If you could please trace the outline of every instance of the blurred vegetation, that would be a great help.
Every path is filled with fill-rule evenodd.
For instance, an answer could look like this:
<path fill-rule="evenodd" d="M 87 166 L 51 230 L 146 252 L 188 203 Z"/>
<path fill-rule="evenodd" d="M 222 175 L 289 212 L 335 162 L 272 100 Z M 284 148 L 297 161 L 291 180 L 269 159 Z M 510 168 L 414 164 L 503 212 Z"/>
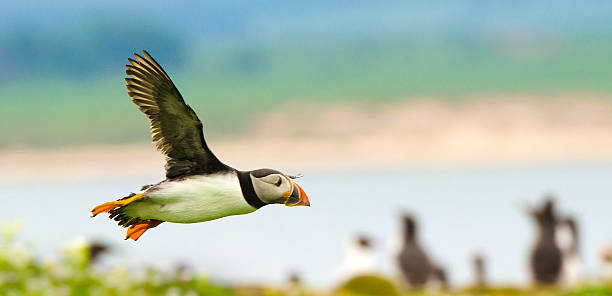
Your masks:
<path fill-rule="evenodd" d="M 135 275 L 125 267 L 118 266 L 111 270 L 100 270 L 93 268 L 89 261 L 90 251 L 88 244 L 84 241 L 76 241 L 65 247 L 60 261 L 39 262 L 31 249 L 20 244 L 15 241 L 16 230 L 14 225 L 4 224 L 2 225 L 3 237 L 0 243 L 0 295 L 94 295 L 234 295 L 232 289 L 213 284 L 205 277 L 200 275 L 185 278 L 175 274 L 166 274 L 153 268 L 147 269 L 143 274 Z"/>
<path fill-rule="evenodd" d="M 374 275 L 359 275 L 361 276 L 356 276 L 350 279 L 336 290 L 337 295 L 370 295 L 393 296 L 399 296 L 400 294 L 396 286 L 390 281 L 380 276 Z"/>
<path fill-rule="evenodd" d="M 375 275 L 356 276 L 329 292 L 311 289 L 298 282 L 293 282 L 283 286 L 249 285 L 224 286 L 210 281 L 208 277 L 183 268 L 178 268 L 173 272 L 166 272 L 150 267 L 145 270 L 136 270 L 121 266 L 104 269 L 92 263 L 90 244 L 84 240 L 75 240 L 64 246 L 59 260 L 40 261 L 32 249 L 19 242 L 16 237 L 21 228 L 21 224 L 3 222 L 0 226 L 0 295 L 14 296 L 21 295 L 70 295 L 78 296 L 95 295 L 99 296 L 106 295 L 228 295 L 248 296 L 252 295 L 275 296 L 335 295 L 348 296 L 379 295 L 486 295 L 497 296 L 524 295 L 547 296 L 612 296 L 612 284 L 585 285 L 572 289 L 564 289 L 553 287 L 522 289 L 510 287 L 487 288 L 483 287 L 474 287 L 461 290 L 443 291 L 416 290 L 400 292 L 394 283 L 382 277 Z"/>

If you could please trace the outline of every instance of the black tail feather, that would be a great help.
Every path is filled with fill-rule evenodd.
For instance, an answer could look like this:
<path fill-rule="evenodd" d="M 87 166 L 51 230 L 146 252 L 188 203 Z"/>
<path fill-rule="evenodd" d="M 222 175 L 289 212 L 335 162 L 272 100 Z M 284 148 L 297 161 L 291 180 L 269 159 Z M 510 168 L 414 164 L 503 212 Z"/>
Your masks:
<path fill-rule="evenodd" d="M 118 225 L 127 228 L 135 224 L 140 224 L 143 220 L 135 217 L 127 216 L 127 215 L 123 213 L 123 211 L 125 207 L 119 207 L 114 209 L 109 212 L 109 218 L 113 220 L 118 221 Z M 129 195 L 118 200 L 123 200 L 131 197 L 137 194 L 134 193 L 130 193 Z"/>

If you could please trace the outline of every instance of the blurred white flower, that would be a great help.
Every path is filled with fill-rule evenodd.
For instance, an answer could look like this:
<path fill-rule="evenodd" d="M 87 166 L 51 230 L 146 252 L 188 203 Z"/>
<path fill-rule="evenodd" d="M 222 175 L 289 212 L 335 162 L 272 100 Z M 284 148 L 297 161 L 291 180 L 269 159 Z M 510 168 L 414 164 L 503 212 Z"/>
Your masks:
<path fill-rule="evenodd" d="M 34 258 L 33 251 L 29 248 L 23 245 L 19 244 L 20 245 L 15 245 L 10 248 L 8 258 L 7 258 L 11 265 L 17 268 L 21 269 L 26 267 L 33 262 Z"/>
<path fill-rule="evenodd" d="M 167 288 L 165 296 L 180 296 L 182 295 L 181 290 L 180 288 L 176 287 L 172 287 L 168 289 Z"/>
<path fill-rule="evenodd" d="M 8 221 L 1 221 L 0 224 L 0 230 L 2 234 L 2 239 L 7 243 L 11 243 L 15 239 L 17 234 L 23 229 L 24 224 L 22 220 L 15 220 L 10 222 Z"/>
<path fill-rule="evenodd" d="M 144 282 L 145 282 L 154 287 L 158 287 L 162 285 L 164 280 L 164 274 L 160 271 L 152 267 L 147 267 L 147 269 L 144 276 Z"/>
<path fill-rule="evenodd" d="M 38 276 L 40 277 L 35 277 L 27 278 L 29 279 L 25 282 L 26 284 L 27 290 L 31 292 L 41 292 L 44 294 L 53 289 L 53 285 L 49 278 L 42 276 Z"/>
<path fill-rule="evenodd" d="M 65 260 L 71 267 L 76 268 L 84 268 L 88 265 L 90 252 L 88 240 L 83 237 L 78 237 L 65 244 L 63 248 L 62 248 Z"/>
<path fill-rule="evenodd" d="M 130 276 L 130 272 L 128 268 L 123 265 L 117 265 L 112 271 L 107 274 L 106 279 L 106 284 L 110 287 L 115 288 L 121 291 L 125 291 L 129 289 L 132 285 L 132 277 Z"/>
<path fill-rule="evenodd" d="M 47 259 L 42 263 L 42 267 L 46 274 L 53 280 L 62 281 L 67 279 L 70 275 L 70 273 L 65 266 L 61 264 L 57 261 L 53 259 Z"/>

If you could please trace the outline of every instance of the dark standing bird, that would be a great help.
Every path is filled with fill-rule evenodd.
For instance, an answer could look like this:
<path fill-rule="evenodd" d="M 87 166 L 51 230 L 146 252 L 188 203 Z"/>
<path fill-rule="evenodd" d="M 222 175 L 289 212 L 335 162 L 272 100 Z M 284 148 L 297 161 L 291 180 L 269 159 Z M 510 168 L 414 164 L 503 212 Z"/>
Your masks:
<path fill-rule="evenodd" d="M 558 222 L 558 218 L 554 207 L 554 203 L 552 199 L 548 199 L 540 210 L 532 210 L 531 214 L 537 224 L 538 230 L 538 239 L 531 255 L 531 268 L 533 277 L 536 282 L 542 284 L 554 284 L 558 282 L 560 276 L 562 264 L 562 257 L 560 249 L 557 244 L 556 239 L 556 227 Z"/>
<path fill-rule="evenodd" d="M 417 237 L 417 233 L 415 220 L 410 216 L 403 216 L 404 232 L 404 236 L 403 245 L 398 257 L 398 261 L 400 269 L 406 281 L 413 287 L 421 287 L 426 284 L 433 271 L 432 265 L 427 255 L 418 242 Z"/>
<path fill-rule="evenodd" d="M 101 204 L 92 210 L 92 216 L 105 212 L 110 212 L 110 218 L 119 221 L 119 226 L 128 227 L 126 238 L 136 240 L 147 230 L 157 226 L 164 221 L 176 223 L 194 223 L 208 221 L 228 216 L 250 213 L 268 204 L 284 204 L 288 206 L 309 206 L 309 200 L 302 188 L 292 181 L 293 177 L 271 169 L 261 169 L 250 171 L 239 171 L 222 163 L 207 146 L 203 135 L 202 124 L 192 109 L 186 103 L 166 72 L 147 52 L 143 50 L 143 56 L 134 53 L 135 59 L 129 58 L 126 72 L 130 77 L 126 78 L 128 94 L 139 108 L 150 120 L 152 139 L 156 146 L 166 157 L 166 180 L 154 185 L 143 187 L 141 191 L 118 200 Z"/>

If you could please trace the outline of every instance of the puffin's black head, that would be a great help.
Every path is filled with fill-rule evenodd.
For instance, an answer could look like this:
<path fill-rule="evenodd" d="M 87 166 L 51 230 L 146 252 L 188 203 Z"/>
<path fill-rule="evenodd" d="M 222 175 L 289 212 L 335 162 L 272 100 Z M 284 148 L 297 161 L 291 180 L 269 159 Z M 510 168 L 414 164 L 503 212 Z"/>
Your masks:
<path fill-rule="evenodd" d="M 292 180 L 296 177 L 286 175 L 278 171 L 270 169 L 260 169 L 249 172 L 256 195 L 259 199 L 268 204 L 284 204 L 287 206 L 310 206 L 309 200 L 303 189 Z"/>
<path fill-rule="evenodd" d="M 364 235 L 359 235 L 357 238 L 357 245 L 362 248 L 367 249 L 371 248 L 372 246 L 372 240 L 368 237 Z"/>
<path fill-rule="evenodd" d="M 99 260 L 100 256 L 110 251 L 111 250 L 110 246 L 102 242 L 95 241 L 90 243 L 89 247 L 90 257 L 90 261 L 91 263 L 95 263 Z"/>
<path fill-rule="evenodd" d="M 416 233 L 416 224 L 415 219 L 411 216 L 407 214 L 406 213 L 403 217 L 404 229 L 404 239 L 407 241 L 411 241 L 415 239 Z"/>
<path fill-rule="evenodd" d="M 555 207 L 555 203 L 553 198 L 549 196 L 545 201 L 542 207 L 538 209 L 531 210 L 531 215 L 533 216 L 540 227 L 548 227 L 546 228 L 554 227 L 557 223 L 558 218 L 556 212 Z"/>

